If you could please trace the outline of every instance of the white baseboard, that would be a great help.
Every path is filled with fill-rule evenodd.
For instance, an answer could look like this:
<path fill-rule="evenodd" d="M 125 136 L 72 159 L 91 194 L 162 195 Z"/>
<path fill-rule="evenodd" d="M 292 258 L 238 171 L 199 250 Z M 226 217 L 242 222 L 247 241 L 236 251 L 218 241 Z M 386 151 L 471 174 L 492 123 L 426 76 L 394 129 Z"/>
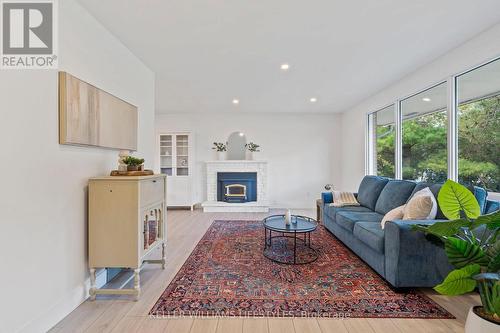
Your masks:
<path fill-rule="evenodd" d="M 43 312 L 37 317 L 28 322 L 25 326 L 21 328 L 18 332 L 27 333 L 32 333 L 46 332 L 56 325 L 60 321 L 85 301 L 88 296 L 88 291 L 90 284 L 89 280 L 77 287 L 59 300 L 58 300 L 54 306 Z"/>
<path fill-rule="evenodd" d="M 55 305 L 43 312 L 37 317 L 31 320 L 17 332 L 24 333 L 32 333 L 47 332 L 85 301 L 89 296 L 88 291 L 90 287 L 90 280 L 89 278 L 73 290 L 57 301 Z M 96 272 L 96 285 L 101 288 L 106 282 L 106 269 L 102 269 Z"/>

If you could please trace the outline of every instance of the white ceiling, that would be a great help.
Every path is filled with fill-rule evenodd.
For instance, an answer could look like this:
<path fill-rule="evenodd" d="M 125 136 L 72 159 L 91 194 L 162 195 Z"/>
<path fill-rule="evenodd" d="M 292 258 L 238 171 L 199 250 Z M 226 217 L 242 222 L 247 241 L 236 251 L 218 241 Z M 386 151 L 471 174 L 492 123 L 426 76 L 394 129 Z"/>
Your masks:
<path fill-rule="evenodd" d="M 288 0 L 242 1 L 204 0 L 197 1 L 133 0 L 79 0 L 92 14 L 155 72 L 157 80 L 157 112 L 337 112 L 345 110 L 500 21 L 500 0 L 349 0 L 302 1 Z M 289 63 L 291 68 L 287 73 L 280 70 L 281 63 Z M 241 101 L 237 106 L 231 102 L 235 97 Z M 319 100 L 315 103 L 308 102 L 311 96 Z"/>

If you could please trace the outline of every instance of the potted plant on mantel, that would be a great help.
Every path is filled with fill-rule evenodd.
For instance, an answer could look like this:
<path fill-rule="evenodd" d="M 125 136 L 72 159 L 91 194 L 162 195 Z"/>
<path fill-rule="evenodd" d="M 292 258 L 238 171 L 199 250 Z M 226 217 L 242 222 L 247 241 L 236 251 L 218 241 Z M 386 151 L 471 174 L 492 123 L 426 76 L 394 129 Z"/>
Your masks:
<path fill-rule="evenodd" d="M 248 154 L 247 152 L 247 159 L 249 160 L 253 160 L 254 158 L 254 153 L 256 152 L 260 152 L 259 148 L 260 146 L 252 142 L 249 142 L 251 143 L 245 144 Z"/>
<path fill-rule="evenodd" d="M 214 147 L 211 149 L 216 150 L 218 160 L 225 160 L 226 158 L 227 144 L 219 142 L 215 142 L 213 143 Z"/>
<path fill-rule="evenodd" d="M 127 171 L 139 171 L 143 169 L 143 164 L 145 160 L 141 158 L 136 158 L 132 156 L 126 156 L 126 157 L 122 159 L 123 163 L 127 165 Z"/>
<path fill-rule="evenodd" d="M 481 333 L 500 332 L 500 241 L 498 237 L 500 230 L 500 211 L 486 215 L 480 216 L 480 207 L 474 195 L 464 186 L 449 180 L 442 187 L 438 195 L 439 205 L 443 213 L 450 221 L 438 222 L 432 225 L 415 225 L 413 229 L 422 231 L 439 239 L 444 248 L 450 263 L 455 267 L 442 282 L 434 288 L 438 292 L 445 295 L 461 295 L 472 291 L 478 288 L 480 295 L 482 306 L 475 306 L 469 310 L 465 327 L 465 333 Z"/>

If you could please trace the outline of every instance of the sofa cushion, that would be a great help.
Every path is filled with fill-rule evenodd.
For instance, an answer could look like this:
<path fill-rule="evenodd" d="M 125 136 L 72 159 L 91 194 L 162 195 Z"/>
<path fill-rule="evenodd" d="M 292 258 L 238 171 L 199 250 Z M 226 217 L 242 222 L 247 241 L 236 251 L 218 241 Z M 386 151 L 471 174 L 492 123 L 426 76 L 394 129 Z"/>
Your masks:
<path fill-rule="evenodd" d="M 498 201 L 487 200 L 485 210 L 485 214 L 489 214 L 498 211 L 496 210 L 500 210 L 500 202 Z"/>
<path fill-rule="evenodd" d="M 425 188 L 425 187 L 429 187 L 429 188 L 434 195 L 437 201 L 438 195 L 438 194 L 442 186 L 442 184 L 437 184 L 424 182 L 420 182 L 419 184 L 418 182 L 410 196 L 410 199 L 413 195 L 413 194 Z M 438 208 L 437 212 L 436 219 L 447 219 L 442 212 L 440 208 L 438 202 Z"/>
<path fill-rule="evenodd" d="M 376 224 L 380 225 L 383 215 L 375 212 L 364 212 L 344 211 L 340 211 L 336 213 L 335 222 L 348 231 L 352 232 L 356 223 L 360 222 L 377 222 Z"/>
<path fill-rule="evenodd" d="M 361 241 L 366 245 L 376 251 L 380 253 L 384 253 L 384 231 L 379 223 L 367 222 L 359 222 L 355 224 L 353 231 L 354 236 Z"/>
<path fill-rule="evenodd" d="M 473 191 L 472 191 L 475 197 L 478 202 L 480 207 L 480 211 L 482 215 L 485 214 L 486 210 L 487 198 L 488 193 L 487 192 L 484 188 L 480 187 L 474 186 Z"/>
<path fill-rule="evenodd" d="M 343 211 L 364 212 L 372 212 L 371 210 L 365 207 L 361 206 L 355 206 L 339 207 L 335 207 L 331 205 L 327 205 L 324 207 L 324 211 L 327 216 L 334 220 L 338 212 Z"/>
<path fill-rule="evenodd" d="M 389 179 L 381 177 L 373 176 L 365 176 L 362 181 L 359 187 L 358 194 L 357 198 L 359 203 L 363 206 L 370 208 L 372 211 L 375 210 L 375 206 L 378 198 L 381 192 L 387 183 L 388 183 Z"/>
<path fill-rule="evenodd" d="M 375 211 L 381 214 L 385 214 L 393 209 L 402 205 L 406 203 L 416 185 L 416 183 L 410 181 L 402 180 L 390 180 L 383 189 L 380 194 L 376 203 Z"/>

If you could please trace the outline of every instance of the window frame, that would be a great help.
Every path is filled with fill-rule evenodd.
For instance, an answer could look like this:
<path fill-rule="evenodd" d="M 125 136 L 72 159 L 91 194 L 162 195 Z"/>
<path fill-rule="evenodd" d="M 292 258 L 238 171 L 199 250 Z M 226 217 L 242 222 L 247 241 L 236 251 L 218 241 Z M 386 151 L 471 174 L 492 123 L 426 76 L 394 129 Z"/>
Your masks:
<path fill-rule="evenodd" d="M 396 99 L 391 103 L 372 111 L 366 113 L 365 134 L 365 175 L 376 175 L 378 170 L 374 170 L 373 159 L 373 147 L 372 134 L 374 129 L 371 116 L 377 112 L 394 105 L 395 115 L 395 129 L 396 133 L 395 138 L 395 179 L 402 179 L 402 102 L 423 92 L 445 83 L 447 84 L 447 165 L 447 178 L 458 182 L 458 156 L 459 152 L 458 141 L 458 107 L 457 84 L 459 77 L 496 61 L 500 61 L 500 55 L 470 67 L 458 73 L 450 75 L 446 78 L 408 95 Z M 500 193 L 489 192 L 493 198 L 500 199 Z"/>
<path fill-rule="evenodd" d="M 365 174 L 376 175 L 377 171 L 374 166 L 373 159 L 374 161 L 374 148 L 373 150 L 374 145 L 373 136 L 372 134 L 374 129 L 372 119 L 371 117 L 376 113 L 390 107 L 394 107 L 395 133 L 396 134 L 395 139 L 395 149 L 394 154 L 395 154 L 394 158 L 395 166 L 395 177 L 397 174 L 397 146 L 396 148 L 397 142 L 397 108 L 396 103 L 392 103 L 383 107 L 371 112 L 367 113 L 367 124 L 366 122 L 367 130 L 366 141 L 367 157 L 365 160 L 365 169 L 369 171 Z"/>

